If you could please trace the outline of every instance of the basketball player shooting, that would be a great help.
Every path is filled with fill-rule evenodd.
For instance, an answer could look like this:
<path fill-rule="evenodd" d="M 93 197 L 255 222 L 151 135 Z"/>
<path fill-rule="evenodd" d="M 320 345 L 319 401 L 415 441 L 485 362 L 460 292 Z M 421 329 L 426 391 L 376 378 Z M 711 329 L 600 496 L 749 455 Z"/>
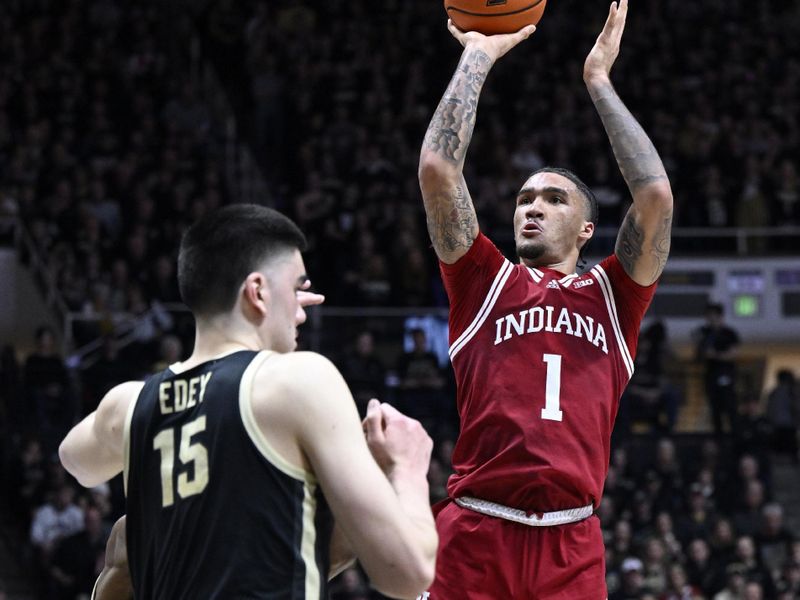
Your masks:
<path fill-rule="evenodd" d="M 614 253 L 582 276 L 575 273 L 582 247 L 592 238 L 597 220 L 597 204 L 592 192 L 569 170 L 547 167 L 532 174 L 518 191 L 513 224 L 518 264 L 511 263 L 480 231 L 473 203 L 463 176 L 463 166 L 475 123 L 479 95 L 490 70 L 498 59 L 534 32 L 532 25 L 513 34 L 487 36 L 447 26 L 464 48 L 458 67 L 430 123 L 421 151 L 419 176 L 430 235 L 450 302 L 450 356 L 456 376 L 461 430 L 453 455 L 454 474 L 448 482 L 448 498 L 435 509 L 440 540 L 435 581 L 427 596 L 431 599 L 539 598 L 599 599 L 606 598 L 604 550 L 599 520 L 593 514 L 600 501 L 609 460 L 611 433 L 622 393 L 632 373 L 639 327 L 669 253 L 673 195 L 664 167 L 649 138 L 620 99 L 610 81 L 610 72 L 618 54 L 628 8 L 627 0 L 611 4 L 607 21 L 584 64 L 584 82 L 603 124 L 633 201 L 620 229 Z"/>

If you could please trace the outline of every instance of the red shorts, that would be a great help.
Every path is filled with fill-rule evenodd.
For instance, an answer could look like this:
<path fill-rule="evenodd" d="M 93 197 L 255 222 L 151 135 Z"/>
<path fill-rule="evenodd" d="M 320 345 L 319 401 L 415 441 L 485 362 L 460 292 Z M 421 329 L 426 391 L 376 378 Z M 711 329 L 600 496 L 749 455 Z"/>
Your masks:
<path fill-rule="evenodd" d="M 435 580 L 427 597 L 432 600 L 603 600 L 607 597 L 605 579 L 605 552 L 599 520 L 596 515 L 572 524 L 542 527 L 529 526 L 478 513 L 449 501 L 437 514 L 436 521 L 439 539 Z"/>

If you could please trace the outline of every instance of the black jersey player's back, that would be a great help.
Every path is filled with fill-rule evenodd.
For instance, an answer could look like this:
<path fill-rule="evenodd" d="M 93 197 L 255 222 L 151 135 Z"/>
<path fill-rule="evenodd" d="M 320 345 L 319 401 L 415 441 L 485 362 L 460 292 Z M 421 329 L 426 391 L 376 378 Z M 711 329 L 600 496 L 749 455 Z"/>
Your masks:
<path fill-rule="evenodd" d="M 125 472 L 128 507 L 126 556 L 116 556 L 116 543 L 98 591 L 126 585 L 121 569 L 129 566 L 136 596 L 145 600 L 266 598 L 276 600 L 325 598 L 329 563 L 338 569 L 358 557 L 376 589 L 392 597 L 416 597 L 433 579 L 437 537 L 428 500 L 427 474 L 432 443 L 420 424 L 377 400 L 370 402 L 364 429 L 345 381 L 331 362 L 315 352 L 296 352 L 298 328 L 307 318 L 303 307 L 316 303 L 305 295 L 309 284 L 302 256 L 306 238 L 293 222 L 271 208 L 249 204 L 234 204 L 207 212 L 182 235 L 178 261 L 178 281 L 182 299 L 195 318 L 195 344 L 187 361 L 143 382 L 127 381 L 108 391 L 93 412 L 74 426 L 59 447 L 59 456 L 66 469 L 88 488 Z"/>
<path fill-rule="evenodd" d="M 270 354 L 243 350 L 178 373 L 168 369 L 148 380 L 129 414 L 127 426 L 128 450 L 125 473 L 128 517 L 127 531 L 131 573 L 137 599 L 225 598 L 314 599 L 326 597 L 327 553 L 332 524 L 327 506 L 312 474 L 286 463 L 272 449 L 255 422 L 250 397 L 253 375 Z"/>

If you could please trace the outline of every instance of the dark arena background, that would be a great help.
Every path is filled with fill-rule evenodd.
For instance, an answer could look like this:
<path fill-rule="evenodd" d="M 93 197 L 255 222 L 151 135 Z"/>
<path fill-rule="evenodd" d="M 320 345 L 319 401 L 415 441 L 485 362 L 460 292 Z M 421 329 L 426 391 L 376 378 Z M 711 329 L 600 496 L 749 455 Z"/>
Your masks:
<path fill-rule="evenodd" d="M 329 356 L 345 375 L 361 412 L 374 395 L 420 419 L 436 442 L 429 475 L 432 502 L 443 498 L 458 421 L 447 351 L 447 303 L 427 232 L 417 177 L 419 151 L 427 124 L 458 60 L 460 46 L 448 33 L 440 0 L 263 0 L 156 1 L 89 0 L 1 0 L 0 19 L 0 600 L 88 598 L 100 568 L 109 527 L 125 509 L 120 478 L 86 491 L 62 469 L 55 451 L 64 435 L 115 383 L 140 378 L 187 356 L 195 329 L 175 285 L 176 252 L 182 231 L 198 216 L 228 202 L 255 202 L 277 208 L 294 218 L 310 239 L 305 261 L 315 289 L 327 296 L 301 329 L 301 346 Z M 600 513 L 605 535 L 610 599 L 800 599 L 800 470 L 798 464 L 800 345 L 800 4 L 794 0 L 631 0 L 627 28 L 612 79 L 629 107 L 650 134 L 669 172 L 676 204 L 672 254 L 641 332 L 636 373 L 622 400 Z M 536 35 L 496 64 L 483 95 L 465 172 L 483 230 L 513 259 L 512 216 L 516 191 L 529 173 L 546 163 L 572 168 L 597 192 L 601 213 L 598 233 L 589 248 L 589 266 L 610 253 L 629 196 L 581 78 L 582 62 L 609 11 L 606 0 L 550 0 Z M 725 326 L 735 331 L 723 408 L 715 421 L 703 383 L 713 365 L 701 359 L 708 305 L 721 309 Z M 336 579 L 331 597 L 337 600 L 382 599 L 356 566 Z"/>

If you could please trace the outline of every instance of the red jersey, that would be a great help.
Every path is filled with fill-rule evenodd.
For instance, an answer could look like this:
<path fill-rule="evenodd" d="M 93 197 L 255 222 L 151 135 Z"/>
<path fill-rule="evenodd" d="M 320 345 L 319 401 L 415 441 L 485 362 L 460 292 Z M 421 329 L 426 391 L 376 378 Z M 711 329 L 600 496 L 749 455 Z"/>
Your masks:
<path fill-rule="evenodd" d="M 644 288 L 633 281 L 613 254 L 584 275 L 565 275 L 554 270 L 512 263 L 481 233 L 468 252 L 454 264 L 439 263 L 450 302 L 450 356 L 456 376 L 461 431 L 453 453 L 454 474 L 447 483 L 450 497 L 473 496 L 535 513 L 599 504 L 609 461 L 611 435 L 622 393 L 633 372 L 633 361 L 641 321 L 655 291 L 655 284 Z"/>

